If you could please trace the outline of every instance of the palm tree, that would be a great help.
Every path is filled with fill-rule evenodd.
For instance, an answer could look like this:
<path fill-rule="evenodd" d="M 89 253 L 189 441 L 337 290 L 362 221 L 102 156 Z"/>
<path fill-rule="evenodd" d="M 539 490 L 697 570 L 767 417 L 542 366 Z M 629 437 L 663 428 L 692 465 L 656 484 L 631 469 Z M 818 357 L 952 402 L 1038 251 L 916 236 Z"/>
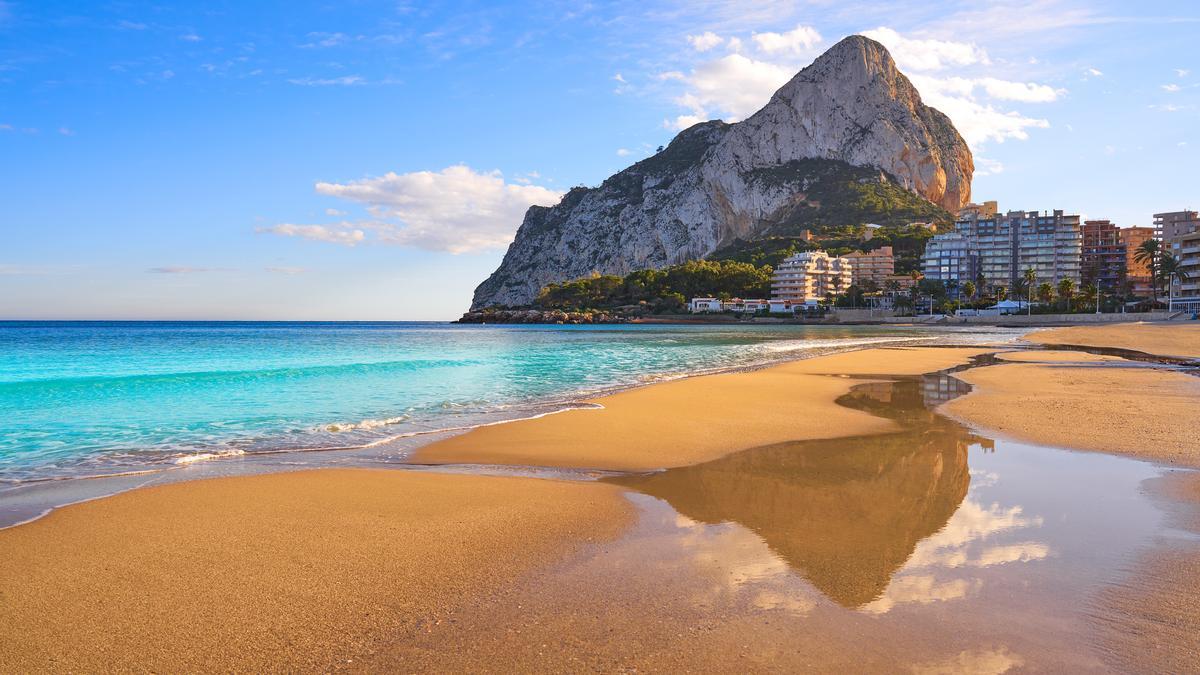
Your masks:
<path fill-rule="evenodd" d="M 1070 311 L 1070 302 L 1075 290 L 1075 285 L 1073 279 L 1065 278 L 1058 283 L 1057 290 L 1058 295 L 1064 304 L 1064 311 Z"/>
<path fill-rule="evenodd" d="M 1081 304 L 1086 307 L 1095 303 L 1096 313 L 1100 314 L 1100 298 L 1098 286 L 1094 283 L 1087 283 L 1081 290 Z"/>
<path fill-rule="evenodd" d="M 1054 290 L 1051 284 L 1044 282 L 1037 287 L 1037 296 L 1040 302 L 1044 304 L 1048 304 L 1053 300 Z"/>
<path fill-rule="evenodd" d="M 1002 302 L 1008 298 L 1008 290 L 1005 286 L 1001 285 L 997 285 L 994 289 L 994 291 L 997 302 Z"/>
<path fill-rule="evenodd" d="M 978 290 L 975 283 L 971 281 L 966 281 L 963 285 L 962 291 L 974 302 L 977 291 Z"/>
<path fill-rule="evenodd" d="M 1175 282 L 1182 284 L 1190 279 L 1190 276 L 1183 270 L 1179 259 L 1168 253 L 1163 253 L 1160 258 L 1158 267 L 1162 283 L 1166 286 L 1169 295 L 1168 306 L 1169 311 L 1173 305 L 1173 286 Z"/>
<path fill-rule="evenodd" d="M 1159 241 L 1155 239 L 1147 239 L 1134 251 L 1134 261 L 1149 266 L 1153 305 L 1157 305 L 1157 293 L 1158 271 L 1161 249 L 1161 245 Z"/>
<path fill-rule="evenodd" d="M 1023 277 L 1027 307 L 1027 315 L 1031 315 L 1031 302 L 1032 298 L 1030 296 L 1033 290 L 1033 285 L 1037 278 L 1036 273 L 1032 268 L 1028 268 L 1023 272 Z"/>

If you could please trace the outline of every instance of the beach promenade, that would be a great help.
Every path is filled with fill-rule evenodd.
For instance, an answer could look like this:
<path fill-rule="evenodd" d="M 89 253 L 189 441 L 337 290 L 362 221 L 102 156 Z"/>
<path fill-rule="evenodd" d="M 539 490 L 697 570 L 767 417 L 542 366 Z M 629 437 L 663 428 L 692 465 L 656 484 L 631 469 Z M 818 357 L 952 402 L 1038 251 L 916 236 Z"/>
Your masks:
<path fill-rule="evenodd" d="M 1177 359 L 1200 359 L 1200 325 L 1193 323 L 1069 327 L 1031 333 L 1021 347 L 875 347 L 752 370 L 669 381 L 594 399 L 595 407 L 481 428 L 421 447 L 411 459 L 414 469 L 326 469 L 195 481 L 147 488 L 62 508 L 34 522 L 0 531 L 0 671 L 652 670 L 790 671 L 838 669 L 1002 672 L 1021 665 L 1052 670 L 1126 668 L 1180 671 L 1200 668 L 1200 377 L 1180 367 L 1109 348 Z M 1059 486 L 1082 506 L 1136 498 L 1140 516 L 1171 533 L 1154 541 L 1113 531 L 1123 556 L 1093 560 L 1082 553 L 1105 536 L 1081 525 L 1078 533 L 1031 507 L 1056 489 L 1037 482 L 1074 473 L 1100 477 L 1089 484 Z M 1061 594 L 1023 601 L 1006 589 L 1044 586 Z M 973 549 L 994 532 L 1028 532 L 1002 546 Z M 975 489 L 1008 489 L 1015 506 L 1000 508 Z M 526 466 L 560 469 L 555 479 L 526 477 Z M 1128 491 L 1108 496 L 1101 478 Z M 1001 467 L 988 473 L 990 451 Z"/>

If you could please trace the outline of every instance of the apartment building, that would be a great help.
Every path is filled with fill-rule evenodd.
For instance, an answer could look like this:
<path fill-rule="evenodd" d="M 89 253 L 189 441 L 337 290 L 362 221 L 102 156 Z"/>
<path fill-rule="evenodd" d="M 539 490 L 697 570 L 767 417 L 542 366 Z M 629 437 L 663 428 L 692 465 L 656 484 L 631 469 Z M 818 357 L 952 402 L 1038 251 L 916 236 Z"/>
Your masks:
<path fill-rule="evenodd" d="M 959 231 L 935 235 L 927 242 L 922 261 L 922 269 L 926 279 L 943 282 L 947 289 L 957 289 L 960 294 L 962 285 L 969 281 L 974 283 L 979 273 L 979 255 L 971 239 Z"/>
<path fill-rule="evenodd" d="M 974 203 L 969 203 L 960 208 L 958 215 L 958 220 L 964 220 L 973 218 L 978 219 L 985 219 L 993 217 L 998 214 L 998 201 L 986 201 L 980 204 Z"/>
<path fill-rule="evenodd" d="M 978 255 L 979 272 L 990 289 L 1000 286 L 1011 288 L 1022 278 L 1026 270 L 1032 269 L 1036 276 L 1035 284 L 1048 283 L 1054 285 L 1066 278 L 1078 284 L 1081 278 L 1082 239 L 1079 215 L 1066 215 L 1062 209 L 1041 213 L 1034 211 L 1011 211 L 1006 214 L 983 218 L 970 217 L 957 223 L 957 230 L 966 237 Z"/>
<path fill-rule="evenodd" d="M 1184 210 L 1175 212 L 1169 212 L 1154 214 L 1154 222 L 1155 238 L 1166 243 L 1180 236 L 1200 230 L 1200 217 L 1196 211 Z"/>
<path fill-rule="evenodd" d="M 1200 228 L 1190 232 L 1176 235 L 1171 241 L 1170 253 L 1180 260 L 1180 266 L 1188 278 L 1184 282 L 1173 281 L 1170 290 L 1171 308 L 1175 310 L 1195 313 L 1200 311 Z"/>
<path fill-rule="evenodd" d="M 1136 257 L 1137 251 L 1145 241 L 1154 238 L 1155 229 L 1151 227 L 1133 227 L 1118 228 L 1119 241 L 1124 248 L 1125 254 L 1126 282 L 1130 284 L 1131 291 L 1134 296 L 1143 297 L 1151 297 L 1151 273 L 1148 263 L 1138 261 Z"/>
<path fill-rule="evenodd" d="M 852 283 L 860 288 L 865 288 L 864 284 L 873 284 L 876 290 L 882 289 L 887 279 L 895 273 L 895 259 L 892 246 L 887 246 L 866 252 L 852 252 L 841 257 L 851 263 Z"/>
<path fill-rule="evenodd" d="M 823 251 L 809 251 L 796 254 L 782 261 L 775 269 L 772 280 L 772 301 L 782 301 L 797 304 L 811 304 L 824 300 L 828 294 L 838 295 L 846 291 L 853 282 L 852 267 L 850 261 L 840 257 L 832 257 Z"/>
<path fill-rule="evenodd" d="M 1126 245 L 1121 241 L 1120 228 L 1108 220 L 1086 220 L 1081 229 L 1082 244 L 1081 265 L 1081 277 L 1084 283 L 1094 283 L 1102 292 L 1109 293 L 1119 292 L 1126 278 Z"/>

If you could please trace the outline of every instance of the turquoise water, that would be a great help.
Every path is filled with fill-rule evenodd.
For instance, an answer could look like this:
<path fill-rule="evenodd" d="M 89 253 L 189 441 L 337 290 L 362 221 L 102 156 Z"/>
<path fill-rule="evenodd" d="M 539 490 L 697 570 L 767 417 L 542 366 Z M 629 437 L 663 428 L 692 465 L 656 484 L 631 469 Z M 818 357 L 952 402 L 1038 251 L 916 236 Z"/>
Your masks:
<path fill-rule="evenodd" d="M 293 449 L 359 448 L 433 430 L 464 427 L 545 413 L 571 406 L 583 395 L 689 373 L 740 367 L 871 343 L 977 342 L 1014 335 L 995 328 L 989 332 L 903 327 L 749 326 L 478 326 L 422 323 L 78 323 L 0 322 L 0 481 L 16 482 L 53 477 L 91 476 L 220 457 Z"/>

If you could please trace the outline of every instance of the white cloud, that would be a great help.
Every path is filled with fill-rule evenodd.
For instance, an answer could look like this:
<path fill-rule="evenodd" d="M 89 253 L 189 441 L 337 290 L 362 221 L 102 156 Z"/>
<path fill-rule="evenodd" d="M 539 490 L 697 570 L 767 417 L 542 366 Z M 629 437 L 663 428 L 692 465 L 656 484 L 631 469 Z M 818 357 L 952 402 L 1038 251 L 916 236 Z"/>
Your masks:
<path fill-rule="evenodd" d="M 148 24 L 126 20 L 122 20 L 117 23 L 118 28 L 126 30 L 134 30 L 139 31 L 148 29 Z"/>
<path fill-rule="evenodd" d="M 1179 85 L 1171 83 L 1173 84 L 1169 84 L 1161 85 L 1161 88 L 1165 91 L 1172 93 L 1178 92 L 1182 89 Z"/>
<path fill-rule="evenodd" d="M 932 39 L 920 39 L 906 38 L 891 28 L 881 27 L 861 33 L 866 36 L 886 46 L 902 70 L 917 71 L 942 70 L 951 67 L 958 67 L 979 64 L 988 65 L 990 61 L 986 51 L 973 43 L 948 41 Z"/>
<path fill-rule="evenodd" d="M 9 132 L 14 131 L 14 127 L 10 124 L 0 124 L 0 131 L 5 131 Z"/>
<path fill-rule="evenodd" d="M 1095 68 L 1090 67 L 1084 70 L 1084 75 L 1085 79 L 1092 77 L 1101 77 L 1105 74 L 1103 72 Z"/>
<path fill-rule="evenodd" d="M 181 40 L 189 42 L 199 42 L 202 40 L 201 36 L 194 33 L 189 33 L 180 36 Z"/>
<path fill-rule="evenodd" d="M 800 56 L 808 52 L 822 41 L 821 35 L 813 28 L 799 24 L 795 29 L 784 33 L 765 32 L 752 34 L 751 39 L 759 50 L 767 54 L 780 55 Z"/>
<path fill-rule="evenodd" d="M 164 70 L 161 74 L 161 78 L 165 80 L 169 80 L 175 77 L 175 73 L 171 70 Z"/>
<path fill-rule="evenodd" d="M 974 159 L 975 169 L 974 176 L 978 177 L 998 174 L 1003 173 L 1004 167 L 1001 162 L 992 159 L 976 156 Z"/>
<path fill-rule="evenodd" d="M 67 127 L 59 127 L 57 131 L 61 135 L 67 136 L 71 136 L 76 135 L 74 131 Z"/>
<path fill-rule="evenodd" d="M 502 248 L 510 242 L 529 205 L 549 206 L 559 201 L 561 193 L 540 186 L 507 183 L 499 172 L 477 172 L 467 166 L 456 165 L 438 172 L 424 171 L 403 174 L 389 173 L 382 176 L 344 183 L 316 183 L 316 193 L 364 204 L 374 219 L 357 222 L 342 222 L 330 226 L 283 224 L 259 230 L 277 234 L 350 245 L 366 242 L 370 231 L 372 241 L 453 253 L 463 253 Z"/>
<path fill-rule="evenodd" d="M 983 81 L 963 78 L 939 78 L 920 75 L 914 75 L 909 78 L 921 93 L 923 101 L 949 116 L 963 138 L 973 147 L 991 141 L 1002 142 L 1009 139 L 1028 140 L 1028 129 L 1049 128 L 1049 122 L 1044 119 L 1029 117 L 1014 111 L 1003 111 L 974 99 L 973 92 L 978 84 L 989 94 L 998 93 L 1006 96 L 1025 95 L 1029 98 L 1046 95 L 1038 90 L 1030 90 L 1020 83 L 1007 83 L 996 79 L 990 88 Z"/>
<path fill-rule="evenodd" d="M 988 96 L 998 99 L 1033 103 L 1052 102 L 1067 92 L 1062 89 L 1056 89 L 1045 84 L 1017 82 L 987 77 L 976 81 L 986 92 Z"/>
<path fill-rule="evenodd" d="M 616 152 L 617 156 L 623 157 L 627 156 L 631 154 L 631 150 L 624 148 L 619 148 Z"/>
<path fill-rule="evenodd" d="M 696 51 L 703 52 L 708 51 L 720 45 L 724 41 L 720 36 L 710 31 L 697 35 L 688 35 L 686 38 L 688 42 Z"/>
<path fill-rule="evenodd" d="M 1190 71 L 1186 69 L 1175 69 L 1176 75 L 1181 78 L 1187 77 L 1190 73 Z"/>
<path fill-rule="evenodd" d="M 271 266 L 264 268 L 266 272 L 288 275 L 296 275 L 305 273 L 307 270 L 301 267 L 283 266 Z"/>
<path fill-rule="evenodd" d="M 354 224 L 343 222 L 334 226 L 314 225 L 304 225 L 285 223 L 263 228 L 258 228 L 257 231 L 270 233 L 285 236 L 289 236 L 350 246 L 354 246 L 364 241 L 365 235 L 362 229 L 356 229 Z"/>
<path fill-rule="evenodd" d="M 332 208 L 325 208 L 325 214 L 334 217 L 338 217 L 346 215 L 345 212 Z"/>
<path fill-rule="evenodd" d="M 675 123 L 676 128 L 682 128 L 707 119 L 709 109 L 719 112 L 727 121 L 735 121 L 753 113 L 763 106 L 774 92 L 791 78 L 795 72 L 793 68 L 764 61 L 754 60 L 740 54 L 729 54 L 721 58 L 703 63 L 686 76 L 673 72 L 660 75 L 663 79 L 681 79 L 689 85 L 689 90 L 676 99 L 676 103 L 692 110 L 691 114 L 680 116 Z"/>
<path fill-rule="evenodd" d="M 183 274 L 204 273 L 216 271 L 227 271 L 222 269 L 186 266 L 166 266 L 162 267 L 149 268 L 146 272 L 158 274 Z"/>
<path fill-rule="evenodd" d="M 611 78 L 618 82 L 624 84 L 628 82 L 626 80 L 621 73 L 617 73 Z"/>

